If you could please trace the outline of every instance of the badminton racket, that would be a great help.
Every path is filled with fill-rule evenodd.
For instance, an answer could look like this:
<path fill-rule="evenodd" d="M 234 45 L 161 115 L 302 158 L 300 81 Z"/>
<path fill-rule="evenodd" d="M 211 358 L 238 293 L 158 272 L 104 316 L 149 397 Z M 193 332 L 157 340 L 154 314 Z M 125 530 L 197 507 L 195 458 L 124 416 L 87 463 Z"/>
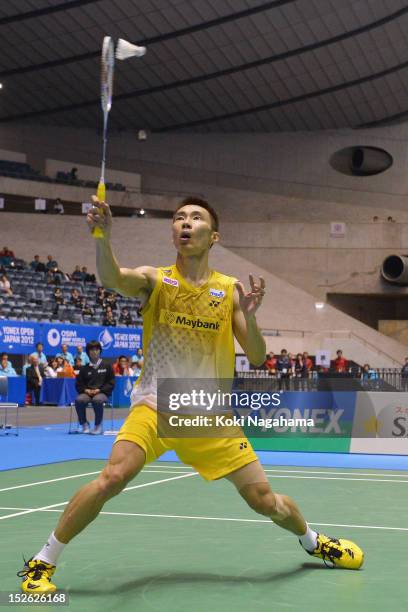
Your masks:
<path fill-rule="evenodd" d="M 105 36 L 103 41 L 101 59 L 101 105 L 103 113 L 103 140 L 102 153 L 101 172 L 100 179 L 97 190 L 97 197 L 99 201 L 105 202 L 106 197 L 105 174 L 106 160 L 108 121 L 109 113 L 112 106 L 113 81 L 114 71 L 114 45 L 111 37 Z M 103 229 L 96 225 L 92 232 L 94 238 L 103 238 L 104 234 Z M 102 210 L 100 208 L 100 214 L 103 214 Z"/>

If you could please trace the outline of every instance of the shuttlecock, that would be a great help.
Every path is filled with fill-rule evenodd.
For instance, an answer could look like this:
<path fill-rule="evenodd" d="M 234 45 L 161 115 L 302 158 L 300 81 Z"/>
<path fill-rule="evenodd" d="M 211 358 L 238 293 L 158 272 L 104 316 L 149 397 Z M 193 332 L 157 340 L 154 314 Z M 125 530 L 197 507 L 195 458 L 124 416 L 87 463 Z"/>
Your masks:
<path fill-rule="evenodd" d="M 125 60 L 131 57 L 142 57 L 146 52 L 146 47 L 142 46 L 138 46 L 120 38 L 117 43 L 115 56 L 119 60 Z"/>

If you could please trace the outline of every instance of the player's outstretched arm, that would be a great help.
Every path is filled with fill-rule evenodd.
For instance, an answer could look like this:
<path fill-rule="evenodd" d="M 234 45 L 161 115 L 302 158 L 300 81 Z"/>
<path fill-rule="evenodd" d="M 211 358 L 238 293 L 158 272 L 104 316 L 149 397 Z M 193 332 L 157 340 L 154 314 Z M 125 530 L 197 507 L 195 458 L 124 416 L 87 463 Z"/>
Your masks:
<path fill-rule="evenodd" d="M 249 277 L 251 289 L 248 293 L 241 282 L 237 282 L 235 286 L 234 297 L 233 326 L 234 334 L 249 360 L 254 365 L 258 366 L 263 364 L 265 360 L 266 348 L 265 341 L 258 327 L 255 315 L 262 302 L 263 297 L 265 293 L 265 280 L 261 277 L 257 283 L 251 274 Z"/>
<path fill-rule="evenodd" d="M 93 195 L 93 208 L 88 212 L 87 219 L 88 226 L 92 232 L 93 228 L 100 227 L 103 232 L 103 238 L 96 239 L 96 254 L 97 272 L 103 286 L 109 289 L 112 289 L 124 296 L 131 297 L 148 297 L 156 284 L 157 272 L 156 268 L 149 266 L 142 266 L 134 269 L 124 268 L 120 268 L 118 263 L 113 253 L 110 238 L 111 238 L 112 216 L 109 206 L 105 202 L 101 202 Z"/>

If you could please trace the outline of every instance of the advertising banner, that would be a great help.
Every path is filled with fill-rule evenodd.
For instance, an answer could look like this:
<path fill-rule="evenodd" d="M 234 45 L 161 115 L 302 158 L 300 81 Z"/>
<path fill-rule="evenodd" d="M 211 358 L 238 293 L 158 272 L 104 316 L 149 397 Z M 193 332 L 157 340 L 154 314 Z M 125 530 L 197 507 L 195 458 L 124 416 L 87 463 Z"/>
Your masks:
<path fill-rule="evenodd" d="M 135 353 L 137 349 L 142 347 L 142 330 L 125 327 L 110 327 L 75 325 L 59 323 L 39 323 L 20 321 L 0 320 L 0 352 L 7 352 L 11 354 L 28 354 L 34 351 L 37 342 L 43 342 L 45 355 L 51 356 L 61 352 L 61 344 L 67 344 L 69 352 L 76 351 L 76 347 L 80 345 L 84 347 L 89 340 L 97 340 L 102 344 L 104 357 L 117 357 L 122 354 L 129 355 Z"/>

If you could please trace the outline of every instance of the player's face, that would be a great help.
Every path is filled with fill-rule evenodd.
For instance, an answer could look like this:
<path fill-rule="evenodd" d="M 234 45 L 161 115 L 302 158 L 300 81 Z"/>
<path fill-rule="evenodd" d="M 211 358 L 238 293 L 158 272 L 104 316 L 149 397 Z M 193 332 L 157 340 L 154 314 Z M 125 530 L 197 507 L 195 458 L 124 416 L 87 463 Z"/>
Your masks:
<path fill-rule="evenodd" d="M 178 210 L 173 219 L 173 241 L 176 248 L 180 253 L 188 255 L 198 254 L 209 249 L 214 242 L 218 241 L 219 237 L 218 233 L 212 230 L 212 221 L 210 213 L 205 209 L 199 206 L 193 205 L 186 205 Z"/>

